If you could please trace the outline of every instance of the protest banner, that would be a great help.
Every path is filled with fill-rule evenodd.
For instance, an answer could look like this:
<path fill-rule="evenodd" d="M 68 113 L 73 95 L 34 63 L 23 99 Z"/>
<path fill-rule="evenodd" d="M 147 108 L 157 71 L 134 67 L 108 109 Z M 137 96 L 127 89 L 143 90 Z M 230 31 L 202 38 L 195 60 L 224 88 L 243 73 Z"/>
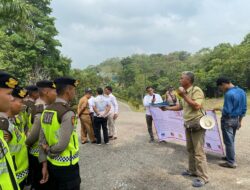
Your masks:
<path fill-rule="evenodd" d="M 163 111 L 160 109 L 156 107 L 150 107 L 150 111 L 152 115 L 157 134 L 160 141 L 173 141 L 184 142 L 186 141 L 184 123 L 183 116 L 183 112 L 181 111 Z M 205 139 L 205 143 L 204 147 L 207 152 L 210 152 L 215 153 L 220 155 L 224 155 L 224 151 L 218 124 L 216 115 L 214 112 L 210 111 L 206 111 L 207 114 L 212 116 L 215 120 L 215 127 L 210 130 L 206 131 Z"/>

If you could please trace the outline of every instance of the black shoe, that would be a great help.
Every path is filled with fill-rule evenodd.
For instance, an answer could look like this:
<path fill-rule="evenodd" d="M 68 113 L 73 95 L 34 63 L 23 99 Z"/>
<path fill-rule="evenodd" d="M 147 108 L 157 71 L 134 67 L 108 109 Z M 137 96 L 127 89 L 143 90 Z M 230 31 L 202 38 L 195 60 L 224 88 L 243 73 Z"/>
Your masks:
<path fill-rule="evenodd" d="M 227 157 L 221 157 L 221 160 L 226 161 L 227 161 Z"/>

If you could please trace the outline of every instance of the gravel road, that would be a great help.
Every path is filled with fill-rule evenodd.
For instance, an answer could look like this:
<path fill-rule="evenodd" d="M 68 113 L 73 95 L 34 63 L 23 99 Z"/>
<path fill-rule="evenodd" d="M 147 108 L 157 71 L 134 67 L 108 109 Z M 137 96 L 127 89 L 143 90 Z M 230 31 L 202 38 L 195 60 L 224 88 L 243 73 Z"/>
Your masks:
<path fill-rule="evenodd" d="M 116 124 L 118 129 L 118 139 L 114 141 L 109 145 L 98 146 L 93 144 L 89 144 L 80 145 L 80 164 L 82 181 L 81 186 L 81 190 L 172 190 L 195 189 L 191 187 L 192 178 L 183 177 L 179 174 L 187 167 L 187 153 L 184 145 L 172 143 L 148 143 L 149 139 L 146 126 L 144 113 L 132 112 L 127 105 L 120 103 L 120 114 Z M 250 141 L 249 137 L 250 131 L 249 125 L 250 121 L 250 115 L 244 119 L 244 124 L 242 128 L 237 134 L 236 143 L 237 161 L 238 165 L 237 169 L 225 169 L 218 166 L 221 161 L 219 157 L 214 155 L 208 155 L 208 162 L 210 181 L 206 186 L 200 189 L 219 190 L 250 189 Z"/>

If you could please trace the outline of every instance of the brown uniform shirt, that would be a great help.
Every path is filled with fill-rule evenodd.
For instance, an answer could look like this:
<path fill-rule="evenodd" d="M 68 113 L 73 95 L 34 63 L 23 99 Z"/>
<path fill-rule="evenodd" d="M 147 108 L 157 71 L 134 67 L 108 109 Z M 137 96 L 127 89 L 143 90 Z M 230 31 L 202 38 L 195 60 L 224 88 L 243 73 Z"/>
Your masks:
<path fill-rule="evenodd" d="M 85 115 L 90 114 L 89 103 L 88 102 L 88 98 L 85 96 L 83 96 L 80 100 L 78 106 L 78 116 L 80 113 Z M 83 110 L 82 112 L 80 111 Z"/>
<path fill-rule="evenodd" d="M 183 113 L 184 121 L 190 121 L 190 120 L 198 118 L 203 116 L 203 114 L 201 110 L 196 110 L 192 108 L 189 104 L 182 99 L 181 104 L 181 105 L 183 109 Z M 203 106 L 205 98 L 203 91 L 198 87 L 196 86 L 192 86 L 187 89 L 187 96 L 189 97 L 198 104 Z"/>

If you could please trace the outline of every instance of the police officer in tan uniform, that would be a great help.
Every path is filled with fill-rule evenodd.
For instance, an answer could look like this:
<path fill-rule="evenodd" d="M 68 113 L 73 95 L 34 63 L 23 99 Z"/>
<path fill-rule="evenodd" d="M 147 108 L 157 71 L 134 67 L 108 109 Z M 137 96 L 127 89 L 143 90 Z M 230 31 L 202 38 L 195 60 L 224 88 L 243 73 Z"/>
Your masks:
<path fill-rule="evenodd" d="M 75 96 L 76 90 L 76 86 L 78 85 L 78 81 L 72 78 L 66 77 L 56 78 L 55 80 L 57 95 L 58 95 L 56 101 L 45 109 L 41 117 L 41 126 L 42 128 L 39 141 L 42 146 L 42 148 L 46 154 L 45 155 L 39 154 L 39 158 L 40 162 L 46 162 L 47 159 L 48 169 L 51 183 L 49 189 L 58 190 L 79 190 L 81 181 L 80 177 L 79 166 L 79 147 L 78 136 L 76 132 L 76 120 L 77 122 L 76 114 L 72 110 L 69 104 L 69 102 L 73 100 Z"/>
<path fill-rule="evenodd" d="M 47 182 L 48 180 L 47 165 L 46 161 L 45 163 L 39 163 L 38 157 L 39 155 L 39 143 L 38 145 L 39 136 L 41 128 L 41 116 L 43 111 L 46 107 L 54 102 L 56 98 L 56 87 L 54 82 L 52 81 L 47 80 L 44 80 L 37 82 L 36 86 L 37 86 L 39 94 L 39 98 L 37 99 L 32 111 L 31 116 L 33 119 L 33 124 L 27 137 L 26 141 L 26 145 L 30 148 L 29 152 L 30 156 L 30 164 L 31 188 L 33 188 L 37 190 L 47 190 L 49 187 Z"/>
<path fill-rule="evenodd" d="M 32 117 L 32 113 L 35 109 L 35 105 L 36 101 L 39 97 L 38 88 L 36 85 L 30 85 L 24 88 L 28 91 L 27 92 L 28 96 L 24 99 L 24 109 L 22 113 L 20 115 L 24 121 L 22 122 L 25 122 L 24 131 L 26 135 L 30 129 L 32 126 L 32 125 L 34 118 Z"/>
<path fill-rule="evenodd" d="M 13 190 L 19 190 L 20 189 L 16 179 L 15 170 L 13 163 L 8 146 L 4 137 L 5 136 L 9 134 L 12 135 L 8 131 L 9 126 L 9 122 L 6 114 L 5 113 L 10 107 L 10 103 L 13 98 L 11 94 L 13 89 L 15 88 L 18 83 L 18 82 L 14 77 L 7 73 L 0 71 L 0 172 L 0 189 Z"/>
<path fill-rule="evenodd" d="M 22 110 L 23 106 L 23 100 L 26 96 L 28 91 L 18 86 L 14 88 L 12 93 L 13 99 L 11 103 L 10 107 L 6 113 L 7 113 L 10 124 L 8 129 L 11 133 L 12 138 L 11 139 L 8 143 L 8 144 L 15 168 L 15 171 L 18 182 L 21 189 L 23 189 L 26 184 L 26 182 L 29 170 L 28 152 L 27 148 L 25 144 L 26 136 L 23 132 L 23 124 L 19 117 L 18 116 Z"/>
<path fill-rule="evenodd" d="M 78 106 L 78 115 L 80 119 L 81 123 L 81 143 L 84 144 L 88 142 L 87 138 L 87 134 L 89 138 L 91 142 L 91 143 L 95 143 L 96 141 L 94 134 L 94 131 L 92 125 L 93 125 L 90 111 L 89 104 L 88 100 L 91 98 L 92 94 L 92 90 L 90 88 L 86 88 L 88 89 L 85 89 L 85 94 L 80 100 Z"/>

